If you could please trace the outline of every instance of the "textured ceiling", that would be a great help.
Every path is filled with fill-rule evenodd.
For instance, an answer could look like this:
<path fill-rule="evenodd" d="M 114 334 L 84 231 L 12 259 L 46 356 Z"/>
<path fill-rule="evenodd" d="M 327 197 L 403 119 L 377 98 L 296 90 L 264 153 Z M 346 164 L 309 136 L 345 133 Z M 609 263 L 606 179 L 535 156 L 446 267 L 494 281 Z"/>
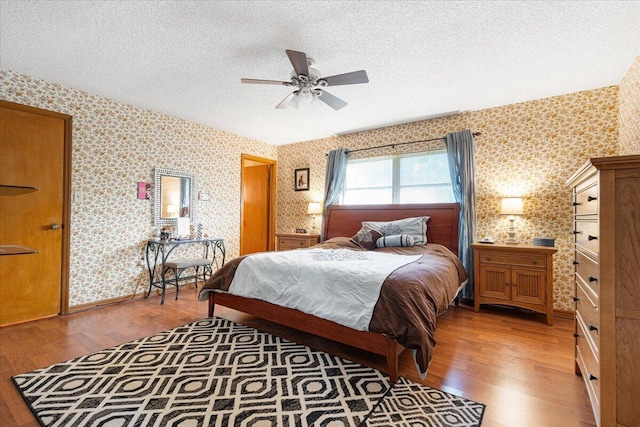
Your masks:
<path fill-rule="evenodd" d="M 235 2 L 175 1 L 0 1 L 0 67 L 273 144 L 284 144 L 410 121 L 454 111 L 474 110 L 618 84 L 640 51 L 640 2 L 588 1 L 551 2 L 319 1 L 239 1 Z M 333 87 L 328 91 L 349 103 L 338 112 L 321 103 L 311 110 L 279 109 L 274 108 L 292 89 L 282 86 L 240 84 L 240 78 L 287 80 L 292 69 L 284 49 L 299 50 L 314 58 L 323 76 L 365 69 L 371 81 L 367 84 Z"/>

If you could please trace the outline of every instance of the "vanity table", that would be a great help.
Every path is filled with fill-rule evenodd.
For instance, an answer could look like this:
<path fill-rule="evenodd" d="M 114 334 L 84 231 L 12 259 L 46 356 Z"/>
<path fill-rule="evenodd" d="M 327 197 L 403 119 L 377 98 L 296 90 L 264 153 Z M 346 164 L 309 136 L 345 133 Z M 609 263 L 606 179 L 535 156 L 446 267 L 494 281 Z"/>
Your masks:
<path fill-rule="evenodd" d="M 161 304 L 163 303 L 166 289 L 166 284 L 165 275 L 167 263 L 171 263 L 175 264 L 183 261 L 187 263 L 192 262 L 192 267 L 201 266 L 204 268 L 202 276 L 205 281 L 207 273 L 211 276 L 213 263 L 217 269 L 224 265 L 226 254 L 224 243 L 224 239 L 218 238 L 202 238 L 200 239 L 190 239 L 172 240 L 150 239 L 147 241 L 145 258 L 149 277 L 149 289 L 145 297 L 149 296 L 153 287 L 158 288 L 162 290 L 162 299 Z M 204 257 L 200 259 L 201 263 L 194 264 L 195 259 L 183 260 L 169 260 L 170 255 L 177 247 L 184 245 L 203 245 Z M 179 279 L 193 278 L 198 279 L 192 275 L 191 277 L 182 277 Z"/>

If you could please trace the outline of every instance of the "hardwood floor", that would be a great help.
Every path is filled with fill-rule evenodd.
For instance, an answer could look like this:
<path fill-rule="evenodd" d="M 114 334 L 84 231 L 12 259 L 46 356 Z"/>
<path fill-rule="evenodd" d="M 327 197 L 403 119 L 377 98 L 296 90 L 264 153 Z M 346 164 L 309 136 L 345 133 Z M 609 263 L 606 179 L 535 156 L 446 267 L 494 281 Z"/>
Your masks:
<path fill-rule="evenodd" d="M 563 426 L 595 426 L 582 379 L 574 374 L 572 320 L 556 319 L 554 326 L 547 326 L 542 315 L 523 313 L 490 308 L 475 314 L 470 306 L 452 307 L 438 319 L 437 344 L 425 384 L 487 404 L 482 426 Z M 197 302 L 195 290 L 184 289 L 177 302 L 170 293 L 164 305 L 159 305 L 159 298 L 139 299 L 105 306 L 73 314 L 0 328 L 0 426 L 39 426 L 12 383 L 10 376 L 60 362 L 188 323 L 207 316 L 207 302 Z M 216 307 L 217 315 L 380 369 L 384 368 L 384 360 L 380 357 L 289 329 L 228 309 Z M 410 352 L 405 350 L 400 359 L 400 374 L 414 381 L 421 381 L 414 367 Z"/>

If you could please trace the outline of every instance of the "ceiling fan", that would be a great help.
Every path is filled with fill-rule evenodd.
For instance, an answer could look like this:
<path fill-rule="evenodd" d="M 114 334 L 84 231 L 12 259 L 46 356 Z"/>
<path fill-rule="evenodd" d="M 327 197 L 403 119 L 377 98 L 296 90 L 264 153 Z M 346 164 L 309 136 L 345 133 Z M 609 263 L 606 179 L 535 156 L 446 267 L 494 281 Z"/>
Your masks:
<path fill-rule="evenodd" d="M 241 83 L 281 85 L 297 88 L 275 107 L 279 109 L 286 108 L 290 106 L 297 107 L 302 102 L 318 99 L 335 110 L 339 110 L 347 105 L 346 102 L 324 90 L 325 87 L 352 84 L 369 83 L 366 71 L 362 70 L 322 78 L 320 73 L 315 67 L 315 61 L 311 58 L 307 57 L 305 53 L 291 50 L 285 50 L 293 67 L 290 81 L 284 81 L 241 78 Z"/>

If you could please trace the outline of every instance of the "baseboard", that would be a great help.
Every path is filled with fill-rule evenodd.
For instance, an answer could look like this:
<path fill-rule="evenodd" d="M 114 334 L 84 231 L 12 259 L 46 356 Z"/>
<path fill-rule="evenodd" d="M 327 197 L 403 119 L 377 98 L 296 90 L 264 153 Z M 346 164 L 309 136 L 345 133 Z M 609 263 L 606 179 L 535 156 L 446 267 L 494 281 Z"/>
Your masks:
<path fill-rule="evenodd" d="M 76 305 L 69 308 L 68 315 L 76 312 L 83 311 L 88 309 L 97 307 L 121 302 L 136 299 L 143 298 L 144 294 L 130 294 L 124 296 L 102 300 L 95 301 L 88 303 Z"/>
<path fill-rule="evenodd" d="M 554 309 L 553 311 L 554 317 L 555 317 L 574 320 L 574 311 L 562 310 L 558 309 Z"/>
<path fill-rule="evenodd" d="M 147 292 L 146 291 L 136 294 L 131 294 L 123 296 L 81 304 L 70 307 L 67 314 L 70 314 L 106 305 L 118 303 L 131 300 L 144 298 Z M 195 285 L 192 283 L 181 285 L 180 288 L 182 290 L 195 289 Z M 174 286 L 166 288 L 165 295 L 174 294 L 176 290 Z M 161 295 L 160 290 L 156 289 L 154 293 L 153 290 L 150 296 L 155 297 L 155 296 L 160 297 Z M 200 282 L 198 283 L 201 285 L 204 283 Z"/>

